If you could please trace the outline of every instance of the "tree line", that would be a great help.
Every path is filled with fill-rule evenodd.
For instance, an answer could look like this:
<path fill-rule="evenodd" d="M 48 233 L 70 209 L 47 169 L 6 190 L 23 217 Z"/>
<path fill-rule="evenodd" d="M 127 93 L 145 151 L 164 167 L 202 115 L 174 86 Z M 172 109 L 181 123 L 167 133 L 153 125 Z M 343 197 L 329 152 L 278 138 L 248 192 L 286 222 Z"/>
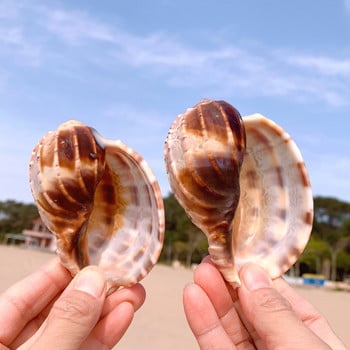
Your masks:
<path fill-rule="evenodd" d="M 311 236 L 305 250 L 291 270 L 298 276 L 306 272 L 322 274 L 328 279 L 337 280 L 350 275 L 350 204 L 332 197 L 319 197 L 314 197 L 314 222 Z M 179 204 L 171 192 L 164 200 L 166 229 L 164 245 L 160 260 L 165 263 L 171 264 L 175 260 L 187 266 L 200 262 L 202 258 L 208 254 L 208 244 L 205 236 L 189 219 L 183 209 Z M 38 217 L 38 212 L 35 204 L 26 204 L 12 200 L 0 202 L 0 242 L 4 241 L 5 233 L 20 233 L 25 229 L 31 227 L 32 220 Z"/>

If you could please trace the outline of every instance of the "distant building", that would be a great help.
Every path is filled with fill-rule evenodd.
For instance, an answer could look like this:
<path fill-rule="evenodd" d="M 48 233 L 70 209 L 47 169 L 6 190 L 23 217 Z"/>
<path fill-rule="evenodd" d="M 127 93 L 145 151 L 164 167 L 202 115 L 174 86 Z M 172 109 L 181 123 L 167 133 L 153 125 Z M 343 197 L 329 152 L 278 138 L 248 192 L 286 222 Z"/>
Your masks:
<path fill-rule="evenodd" d="M 25 239 L 25 245 L 29 247 L 36 247 L 43 248 L 47 249 L 51 251 L 56 251 L 57 247 L 56 240 L 55 236 L 52 233 L 44 224 L 40 217 L 32 221 L 32 228 L 27 230 L 23 230 L 22 234 L 24 235 Z"/>

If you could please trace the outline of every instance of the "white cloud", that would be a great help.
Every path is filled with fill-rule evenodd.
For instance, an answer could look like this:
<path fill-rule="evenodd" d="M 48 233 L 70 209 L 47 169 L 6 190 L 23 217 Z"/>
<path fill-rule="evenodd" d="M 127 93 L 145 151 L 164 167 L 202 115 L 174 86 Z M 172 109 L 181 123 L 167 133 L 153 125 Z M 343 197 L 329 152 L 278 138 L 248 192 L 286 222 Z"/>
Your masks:
<path fill-rule="evenodd" d="M 344 5 L 346 10 L 350 13 L 350 0 L 344 0 Z"/>
<path fill-rule="evenodd" d="M 0 28 L 0 42 L 1 42 L 6 45 L 6 44 L 13 45 L 22 45 L 23 43 L 23 39 L 22 32 L 20 28 L 13 27 L 13 28 L 5 27 L 7 28 L 2 27 L 4 28 Z"/>
<path fill-rule="evenodd" d="M 350 92 L 350 87 L 342 80 L 350 75 L 350 61 L 321 56 L 308 56 L 301 53 L 292 55 L 276 50 L 271 50 L 259 47 L 248 50 L 242 46 L 235 46 L 229 43 L 206 49 L 202 49 L 161 33 L 143 37 L 134 36 L 119 32 L 119 39 L 117 47 L 111 47 L 112 57 L 124 64 L 135 66 L 139 68 L 146 67 L 163 76 L 171 85 L 190 87 L 210 87 L 222 92 L 237 89 L 242 93 L 272 96 L 290 96 L 298 100 L 322 100 L 329 105 L 340 106 L 349 104 L 348 96 Z"/>
<path fill-rule="evenodd" d="M 240 50 L 233 47 L 224 47 L 205 50 L 201 50 L 182 43 L 177 40 L 166 35 L 158 33 L 145 37 L 125 36 L 123 41 L 119 41 L 119 50 L 114 52 L 115 57 L 137 66 L 149 65 L 173 68 L 179 67 L 202 68 L 215 62 L 225 61 L 236 57 Z"/>
<path fill-rule="evenodd" d="M 24 9 L 20 2 L 4 1 L 0 1 L 0 57 L 5 56 L 10 57 L 10 62 L 19 62 L 26 65 L 36 66 L 40 64 L 42 55 L 40 47 L 28 34 L 28 29 L 24 23 L 22 16 Z"/>
<path fill-rule="evenodd" d="M 1 0 L 0 3 L 0 18 L 3 19 L 12 19 L 17 17 L 19 13 L 19 9 L 20 5 L 19 6 L 19 1 L 3 0 Z"/>
<path fill-rule="evenodd" d="M 326 53 L 317 55 L 291 50 L 287 47 L 276 48 L 250 43 L 246 46 L 242 40 L 236 41 L 222 34 L 219 40 L 208 39 L 204 45 L 194 40 L 197 36 L 203 39 L 203 33 L 191 32 L 191 38 L 171 35 L 166 31 L 135 34 L 122 28 L 115 22 L 102 22 L 94 14 L 45 5 L 38 6 L 35 2 L 8 1 L 0 0 L 0 92 L 5 91 L 8 83 L 15 89 L 24 72 L 15 68 L 39 63 L 43 71 L 42 89 L 46 88 L 46 81 L 54 74 L 63 81 L 85 80 L 88 87 L 95 83 L 95 74 L 100 76 L 101 82 L 107 86 L 115 89 L 117 84 L 124 85 L 126 79 L 130 76 L 130 85 L 124 89 L 133 88 L 133 80 L 152 79 L 166 91 L 166 85 L 175 86 L 183 90 L 187 88 L 204 95 L 223 98 L 246 95 L 252 99 L 256 96 L 271 96 L 277 101 L 282 97 L 289 100 L 307 103 L 321 102 L 325 105 L 338 106 L 349 105 L 350 87 L 348 83 L 350 74 L 350 61 L 340 56 L 341 52 L 333 52 L 331 57 Z M 105 110 L 102 118 L 91 120 L 91 124 L 106 137 L 117 137 L 143 155 L 157 174 L 164 194 L 169 190 L 168 183 L 164 176 L 163 147 L 164 139 L 174 115 L 160 115 L 161 111 L 144 109 L 145 103 L 141 102 L 139 107 L 136 96 L 134 106 L 116 104 Z M 10 135 L 8 140 L 4 139 L 0 158 L 7 164 L 12 164 L 9 174 L 3 166 L 0 176 L 7 179 L 2 185 L 8 192 L 0 194 L 4 196 L 14 195 L 18 199 L 26 192 L 30 201 L 27 173 L 28 152 L 48 125 L 54 122 L 47 119 L 37 124 L 34 130 L 23 124 L 17 133 L 2 126 L 3 135 Z M 336 149 L 335 155 L 314 159 L 314 155 L 321 154 L 319 140 L 327 140 L 331 146 L 335 144 L 327 136 L 316 138 L 316 151 L 308 153 L 310 170 L 316 194 L 325 193 L 341 195 L 347 187 L 350 159 L 340 154 L 339 149 L 347 150 L 347 138 L 343 147 L 335 148 L 328 146 L 327 150 Z M 10 125 L 14 119 L 3 111 L 0 115 L 6 116 Z M 120 71 L 125 71 L 126 78 L 116 79 Z M 6 56 L 6 65 L 1 66 L 1 59 Z M 350 0 L 345 0 L 345 5 L 350 10 Z M 163 108 L 163 101 L 159 101 L 159 108 Z M 60 87 L 54 83 L 58 92 Z M 20 170 L 18 164 L 24 164 Z M 85 71 L 87 66 L 92 71 Z"/>
<path fill-rule="evenodd" d="M 113 37 L 108 28 L 108 27 L 92 19 L 82 12 L 69 12 L 61 10 L 53 10 L 43 9 L 45 16 L 45 24 L 47 29 L 73 45 L 80 42 L 83 40 L 91 40 L 112 41 Z"/>
<path fill-rule="evenodd" d="M 42 58 L 42 52 L 40 46 L 34 44 L 27 38 L 24 37 L 22 29 L 18 27 L 9 27 L 5 28 L 0 26 L 0 56 L 11 56 L 11 62 L 19 62 L 26 65 L 37 66 L 41 64 Z"/>
<path fill-rule="evenodd" d="M 304 87 L 310 89 L 310 96 L 313 97 L 319 94 L 326 103 L 332 106 L 344 106 L 349 105 L 350 86 L 348 82 L 350 77 L 350 60 L 346 59 L 314 55 L 308 55 L 300 53 L 298 54 L 294 54 L 286 55 L 288 64 L 294 69 L 294 75 L 303 75 L 303 79 L 305 83 Z"/>
<path fill-rule="evenodd" d="M 331 75 L 346 76 L 350 76 L 350 60 L 344 60 L 321 56 L 299 55 L 293 55 L 287 57 L 287 61 L 291 64 L 302 67 L 308 68 L 317 71 L 323 75 Z"/>
<path fill-rule="evenodd" d="M 246 47 L 221 38 L 219 43 L 203 48 L 183 38 L 171 36 L 165 32 L 157 32 L 141 35 L 132 34 L 122 29 L 116 24 L 102 22 L 82 11 L 71 11 L 40 6 L 21 10 L 33 13 L 31 25 L 37 35 L 32 37 L 28 34 L 24 22 L 16 21 L 16 25 L 0 25 L 0 41 L 3 45 L 0 51 L 10 53 L 12 49 L 25 63 L 32 62 L 37 64 L 46 59 L 60 60 L 67 64 L 53 65 L 73 69 L 71 56 L 63 54 L 68 46 L 80 63 L 99 64 L 112 70 L 116 66 L 124 66 L 140 70 L 145 69 L 168 84 L 181 87 L 206 89 L 209 95 L 211 91 L 223 95 L 238 91 L 242 94 L 289 97 L 299 101 L 320 101 L 333 106 L 349 105 L 350 88 L 345 80 L 350 76 L 350 60 L 325 56 L 307 55 L 302 52 L 288 52 L 288 48 L 275 49 L 253 46 Z M 57 38 L 61 41 L 50 51 L 52 38 Z M 103 45 L 102 51 L 98 45 Z M 20 10 L 13 9 L 13 13 Z"/>

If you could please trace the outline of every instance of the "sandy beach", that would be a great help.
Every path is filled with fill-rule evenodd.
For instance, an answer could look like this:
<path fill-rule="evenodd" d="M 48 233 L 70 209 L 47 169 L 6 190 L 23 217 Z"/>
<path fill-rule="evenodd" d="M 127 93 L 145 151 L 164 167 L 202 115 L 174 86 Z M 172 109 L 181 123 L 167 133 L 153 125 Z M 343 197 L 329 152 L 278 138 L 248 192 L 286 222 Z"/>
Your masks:
<path fill-rule="evenodd" d="M 173 350 L 177 349 L 196 350 L 198 346 L 189 329 L 184 314 L 182 304 L 182 290 L 185 285 L 192 281 L 192 271 L 184 268 L 173 268 L 161 265 L 157 265 L 142 283 L 146 289 L 147 297 L 145 304 L 136 314 L 132 325 L 116 348 L 123 350 L 143 349 L 162 350 Z M 350 292 L 324 290 L 323 288 L 311 287 L 296 287 L 297 291 L 316 306 L 327 318 L 332 327 L 348 347 L 350 347 Z M 29 274 L 54 256 L 49 253 L 6 246 L 0 246 L 0 293 L 13 283 Z"/>

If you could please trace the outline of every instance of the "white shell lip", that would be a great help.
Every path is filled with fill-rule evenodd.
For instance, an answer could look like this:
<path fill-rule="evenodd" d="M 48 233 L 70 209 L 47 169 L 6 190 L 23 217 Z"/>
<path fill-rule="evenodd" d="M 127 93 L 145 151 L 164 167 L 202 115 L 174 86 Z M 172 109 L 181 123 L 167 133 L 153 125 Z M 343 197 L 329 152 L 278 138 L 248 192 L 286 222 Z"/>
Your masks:
<path fill-rule="evenodd" d="M 295 263 L 307 244 L 311 233 L 313 221 L 313 198 L 311 184 L 301 152 L 289 134 L 276 123 L 260 114 L 243 117 L 247 138 L 246 152 L 241 171 L 241 179 L 247 178 L 247 173 L 251 172 L 253 164 L 256 172 L 275 172 L 269 179 L 261 174 L 261 182 L 265 179 L 266 183 L 261 185 L 259 194 L 257 188 L 251 189 L 248 184 L 242 184 L 244 191 L 241 195 L 240 202 L 237 209 L 243 218 L 246 214 L 242 212 L 252 207 L 263 207 L 267 200 L 269 204 L 265 206 L 265 213 L 259 216 L 255 223 L 255 228 L 252 224 L 248 230 L 246 223 L 241 220 L 239 230 L 247 239 L 240 242 L 244 247 L 236 247 L 235 263 L 238 269 L 247 262 L 253 262 L 257 263 L 266 269 L 272 278 L 278 277 L 284 273 Z M 273 148 L 272 158 L 269 167 L 257 166 L 260 156 Z M 270 141 L 269 149 L 257 144 L 253 136 L 254 131 Z"/>
<path fill-rule="evenodd" d="M 176 198 L 184 208 L 190 218 L 208 237 L 210 256 L 228 282 L 235 286 L 240 284 L 238 272 L 242 265 L 248 262 L 254 262 L 265 268 L 272 278 L 278 277 L 293 265 L 306 246 L 312 229 L 313 213 L 313 198 L 309 178 L 300 151 L 288 133 L 271 120 L 259 114 L 248 116 L 241 118 L 238 111 L 224 101 L 204 100 L 177 117 L 171 127 L 165 143 L 164 153 L 169 182 Z M 227 164 L 240 169 L 240 173 L 231 172 L 237 177 L 232 178 L 233 182 L 239 184 L 237 192 L 227 191 Z M 217 224 L 209 220 L 211 215 L 217 215 Z M 246 147 L 243 156 L 239 151 L 243 142 Z M 239 198 L 237 208 L 235 206 L 237 195 Z M 204 167 L 203 163 L 208 169 L 208 178 Z M 240 166 L 241 155 L 244 161 Z M 228 220 L 231 211 L 234 215 Z M 182 175 L 186 169 L 186 178 Z M 215 208 L 215 197 L 218 201 Z M 241 130 L 242 124 L 245 131 Z"/>
<path fill-rule="evenodd" d="M 163 245 L 165 225 L 163 200 L 158 183 L 152 171 L 144 159 L 136 152 L 120 141 L 106 140 L 95 130 L 74 119 L 60 125 L 57 130 L 46 134 L 33 151 L 30 162 L 30 183 L 32 192 L 42 218 L 47 227 L 56 235 L 58 247 L 58 253 L 62 262 L 74 275 L 83 267 L 90 264 L 99 266 L 106 275 L 108 289 L 112 291 L 120 286 L 130 286 L 144 278 L 158 260 Z"/>

